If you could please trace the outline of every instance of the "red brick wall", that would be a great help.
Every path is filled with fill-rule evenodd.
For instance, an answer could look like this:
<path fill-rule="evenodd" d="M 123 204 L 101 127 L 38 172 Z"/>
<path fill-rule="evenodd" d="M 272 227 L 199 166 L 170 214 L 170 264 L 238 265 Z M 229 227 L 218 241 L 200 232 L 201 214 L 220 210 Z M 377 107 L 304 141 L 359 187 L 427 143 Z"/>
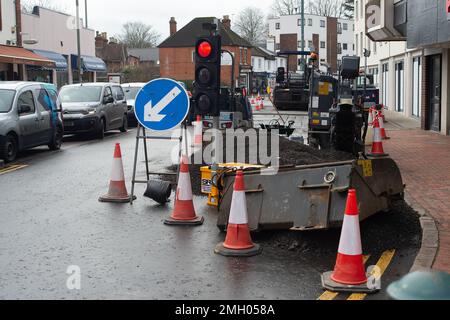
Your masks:
<path fill-rule="evenodd" d="M 337 57 L 338 52 L 337 29 L 337 22 L 338 24 L 337 18 L 329 17 L 327 19 L 327 62 L 330 66 L 333 73 L 337 71 Z"/>
<path fill-rule="evenodd" d="M 280 50 L 283 51 L 297 51 L 298 49 L 298 38 L 297 34 L 281 34 L 280 37 Z M 298 65 L 298 56 L 292 56 L 294 55 L 290 56 L 289 57 L 288 62 L 289 70 L 292 71 L 297 71 Z"/>
<path fill-rule="evenodd" d="M 160 48 L 160 67 L 161 77 L 171 78 L 180 81 L 193 81 L 195 78 L 195 64 L 193 60 L 193 53 L 195 49 L 193 46 L 188 48 Z M 228 47 L 226 46 L 222 48 L 234 53 L 235 59 L 235 79 L 239 79 L 239 68 L 241 57 L 239 47 Z M 223 66 L 221 73 L 221 82 L 226 85 L 230 85 L 231 77 L 231 66 Z M 251 49 L 247 48 L 247 64 L 251 65 Z"/>

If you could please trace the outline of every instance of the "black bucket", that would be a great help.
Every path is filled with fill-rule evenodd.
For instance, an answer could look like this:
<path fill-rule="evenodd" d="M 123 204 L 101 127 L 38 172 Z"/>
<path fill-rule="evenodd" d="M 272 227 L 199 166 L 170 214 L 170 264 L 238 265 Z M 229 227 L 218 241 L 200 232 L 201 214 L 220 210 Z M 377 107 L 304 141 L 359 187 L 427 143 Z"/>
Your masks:
<path fill-rule="evenodd" d="M 144 194 L 145 197 L 152 199 L 158 203 L 160 204 L 164 204 L 168 203 L 172 192 L 172 185 L 170 182 L 159 180 L 150 180 L 148 183 L 146 192 Z"/>

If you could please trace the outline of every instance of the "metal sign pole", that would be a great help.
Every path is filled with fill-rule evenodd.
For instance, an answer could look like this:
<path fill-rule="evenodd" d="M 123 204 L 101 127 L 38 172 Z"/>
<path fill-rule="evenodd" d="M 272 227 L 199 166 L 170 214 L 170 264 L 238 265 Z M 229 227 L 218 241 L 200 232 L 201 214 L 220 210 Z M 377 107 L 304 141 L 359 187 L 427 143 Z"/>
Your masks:
<path fill-rule="evenodd" d="M 133 172 L 132 183 L 131 196 L 130 200 L 130 204 L 133 205 L 134 194 L 136 181 L 137 164 L 138 158 L 139 143 L 139 139 L 141 128 L 142 128 L 140 124 L 138 124 L 137 130 L 136 141 L 135 154 Z"/>

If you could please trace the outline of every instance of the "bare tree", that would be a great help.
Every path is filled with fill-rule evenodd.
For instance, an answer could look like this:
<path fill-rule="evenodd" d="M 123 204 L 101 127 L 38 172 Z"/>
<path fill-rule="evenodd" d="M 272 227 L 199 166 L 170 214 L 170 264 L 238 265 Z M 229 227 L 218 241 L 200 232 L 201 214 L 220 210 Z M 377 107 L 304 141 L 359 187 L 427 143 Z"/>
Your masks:
<path fill-rule="evenodd" d="M 352 19 L 354 18 L 355 10 L 355 0 L 344 0 L 342 5 L 343 7 L 344 13 L 344 17 L 348 19 Z"/>
<path fill-rule="evenodd" d="M 309 13 L 327 17 L 345 18 L 348 11 L 346 6 L 343 5 L 345 0 L 309 0 L 308 5 L 308 11 Z"/>
<path fill-rule="evenodd" d="M 236 30 L 239 35 L 251 43 L 251 44 L 256 45 L 262 41 L 263 41 L 266 30 L 265 21 L 264 15 L 261 9 L 253 7 L 247 7 L 241 11 L 237 17 L 236 21 L 234 25 Z"/>
<path fill-rule="evenodd" d="M 122 33 L 117 37 L 119 41 L 127 45 L 128 48 L 150 48 L 156 46 L 160 38 L 160 34 L 156 31 L 155 31 L 151 25 L 148 25 L 141 22 L 128 22 L 123 25 L 122 29 Z"/>
<path fill-rule="evenodd" d="M 44 8 L 61 12 L 67 12 L 67 7 L 60 2 L 62 1 L 50 0 L 23 0 L 21 6 L 22 4 L 22 12 L 27 13 L 32 13 L 35 6 L 43 7 Z"/>
<path fill-rule="evenodd" d="M 284 15 L 290 15 L 296 13 L 297 13 L 298 5 L 298 0 L 275 0 L 272 6 L 272 10 L 274 14 L 279 16 Z"/>

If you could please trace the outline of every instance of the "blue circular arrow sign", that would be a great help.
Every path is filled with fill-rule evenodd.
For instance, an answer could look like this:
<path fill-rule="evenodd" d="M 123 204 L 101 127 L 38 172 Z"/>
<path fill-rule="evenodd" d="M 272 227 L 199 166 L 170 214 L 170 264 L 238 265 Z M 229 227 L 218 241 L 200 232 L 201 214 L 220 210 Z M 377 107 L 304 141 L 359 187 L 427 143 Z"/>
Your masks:
<path fill-rule="evenodd" d="M 142 126 L 150 130 L 159 131 L 165 131 L 173 129 L 181 124 L 186 118 L 189 112 L 190 104 L 190 100 L 188 94 L 183 86 L 176 81 L 171 79 L 162 78 L 153 80 L 144 86 L 139 92 L 136 98 L 135 105 L 135 114 L 137 119 Z"/>

